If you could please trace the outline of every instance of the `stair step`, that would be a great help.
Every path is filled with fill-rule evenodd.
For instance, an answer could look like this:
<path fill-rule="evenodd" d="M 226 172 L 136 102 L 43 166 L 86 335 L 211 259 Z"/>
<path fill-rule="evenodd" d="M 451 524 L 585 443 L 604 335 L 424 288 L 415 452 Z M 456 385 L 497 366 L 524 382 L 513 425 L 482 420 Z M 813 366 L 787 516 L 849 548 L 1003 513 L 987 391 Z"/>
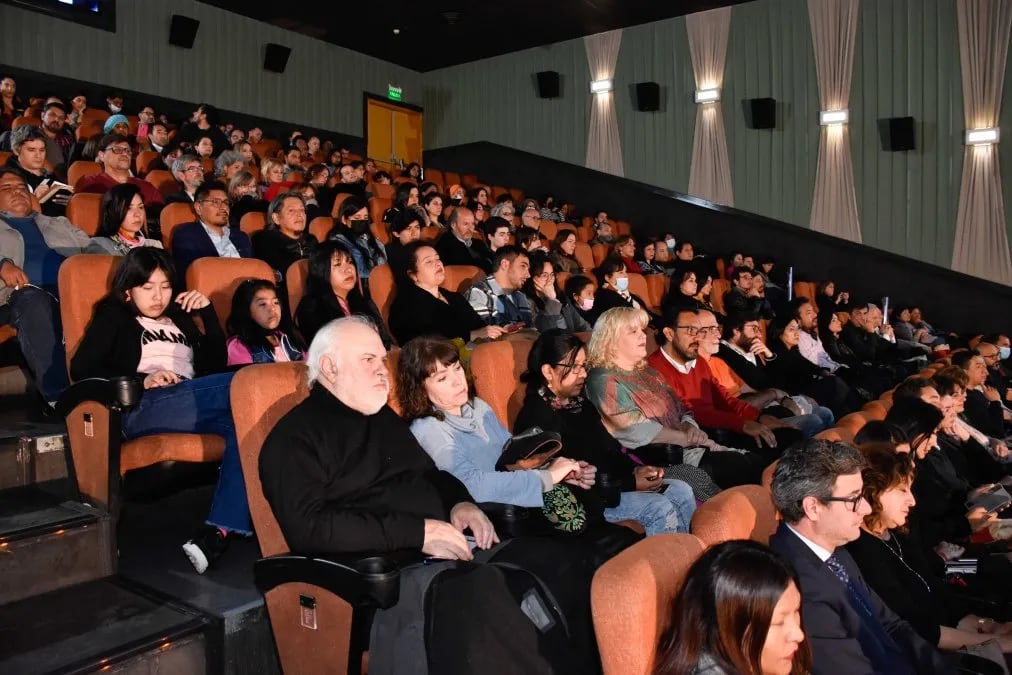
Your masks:
<path fill-rule="evenodd" d="M 67 467 L 64 453 L 67 442 L 64 424 L 17 423 L 4 425 L 0 430 L 0 490 L 36 483 L 67 480 Z"/>
<path fill-rule="evenodd" d="M 0 491 L 0 580 L 0 604 L 5 604 L 64 587 L 106 577 L 113 573 L 115 563 L 110 520 L 107 514 L 76 502 L 65 501 L 36 484 Z"/>
<path fill-rule="evenodd" d="M 0 607 L 0 673 L 49 675 L 92 672 L 96 671 L 133 674 L 166 673 L 198 674 L 207 672 L 204 633 L 209 621 L 197 612 L 117 577 L 110 577 L 46 593 Z"/>

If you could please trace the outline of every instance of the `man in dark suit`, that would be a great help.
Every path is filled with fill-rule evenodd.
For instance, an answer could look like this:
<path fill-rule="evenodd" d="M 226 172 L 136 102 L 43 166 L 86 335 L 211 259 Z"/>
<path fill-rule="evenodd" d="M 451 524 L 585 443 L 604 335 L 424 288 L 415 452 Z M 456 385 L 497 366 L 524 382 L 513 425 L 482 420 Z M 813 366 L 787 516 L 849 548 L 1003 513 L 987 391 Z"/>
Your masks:
<path fill-rule="evenodd" d="M 474 238 L 475 228 L 475 218 L 473 213 L 470 209 L 463 207 L 457 207 L 452 210 L 448 219 L 449 230 L 439 240 L 436 247 L 443 265 L 472 265 L 480 268 L 490 274 L 492 270 L 490 260 L 487 251 L 478 238 Z"/>
<path fill-rule="evenodd" d="M 856 563 L 843 546 L 859 537 L 861 522 L 872 509 L 864 498 L 861 471 L 865 463 L 859 451 L 847 444 L 812 439 L 788 449 L 779 461 L 772 482 L 773 500 L 784 518 L 769 545 L 793 565 L 801 580 L 803 628 L 812 647 L 814 675 L 858 675 L 878 673 L 905 675 L 959 672 L 937 649 L 918 635 L 912 627 L 889 609 L 865 582 Z"/>
<path fill-rule="evenodd" d="M 177 269 L 178 278 L 185 281 L 187 269 L 194 260 L 204 257 L 222 257 L 243 258 L 254 257 L 250 238 L 238 228 L 229 227 L 229 213 L 230 205 L 225 185 L 216 181 L 207 181 L 199 187 L 195 195 L 194 209 L 199 221 L 179 225 L 174 231 L 172 237 L 172 253 Z"/>

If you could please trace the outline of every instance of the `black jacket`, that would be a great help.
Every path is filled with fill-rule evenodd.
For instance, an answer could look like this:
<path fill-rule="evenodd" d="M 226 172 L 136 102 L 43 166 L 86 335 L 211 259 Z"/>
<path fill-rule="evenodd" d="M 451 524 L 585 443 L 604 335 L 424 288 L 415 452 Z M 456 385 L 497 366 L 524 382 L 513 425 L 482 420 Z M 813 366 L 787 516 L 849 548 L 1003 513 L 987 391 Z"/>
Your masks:
<path fill-rule="evenodd" d="M 294 263 L 302 259 L 309 257 L 318 244 L 317 238 L 313 235 L 305 231 L 299 239 L 293 239 L 285 235 L 277 227 L 256 232 L 252 238 L 253 256 L 268 263 L 275 272 L 277 280 L 283 287 L 288 268 Z"/>
<path fill-rule="evenodd" d="M 1003 417 L 1003 409 L 1001 403 L 989 401 L 983 392 L 973 389 L 968 389 L 964 413 L 970 424 L 983 433 L 991 437 L 1000 439 L 1005 437 Z"/>
<path fill-rule="evenodd" d="M 329 297 L 319 297 L 315 295 L 307 294 L 300 300 L 295 313 L 295 322 L 307 345 L 311 343 L 318 330 L 332 320 L 345 317 L 344 312 L 333 294 Z M 364 297 L 357 293 L 349 294 L 349 306 L 353 315 L 366 316 L 376 325 L 385 347 L 390 348 L 392 341 L 390 334 L 380 315 L 379 311 L 369 297 Z"/>
<path fill-rule="evenodd" d="M 588 314 L 594 318 L 587 321 L 592 325 L 596 322 L 597 318 L 607 310 L 617 307 L 633 307 L 632 301 L 627 300 L 615 290 L 601 286 L 596 289 L 593 307 Z M 652 324 L 656 316 L 649 309 L 649 305 L 636 295 L 630 293 L 631 298 L 648 314 Z"/>
<path fill-rule="evenodd" d="M 728 316 L 739 315 L 750 315 L 758 318 L 773 319 L 773 313 L 765 298 L 757 297 L 749 297 L 737 287 L 733 287 L 727 292 L 726 292 L 723 299 L 725 312 Z"/>
<path fill-rule="evenodd" d="M 230 227 L 238 229 L 242 218 L 246 214 L 252 212 L 258 212 L 266 214 L 268 203 L 264 200 L 251 195 L 247 195 L 237 200 L 235 200 L 230 209 L 229 216 L 229 221 Z M 307 220 L 307 223 L 312 221 Z"/>
<path fill-rule="evenodd" d="M 748 386 L 757 391 L 777 387 L 776 380 L 772 368 L 772 364 L 776 358 L 775 353 L 773 359 L 769 359 L 764 366 L 757 356 L 755 366 L 745 358 L 722 342 L 716 355 L 725 362 L 738 377 L 745 381 Z M 787 393 L 799 393 L 794 390 Z"/>
<path fill-rule="evenodd" d="M 258 463 L 264 494 L 292 551 L 308 554 L 386 552 L 401 549 L 420 549 L 424 542 L 424 519 L 448 521 L 450 511 L 456 503 L 473 501 L 464 486 L 451 474 L 439 471 L 411 433 L 408 425 L 387 406 L 369 417 L 346 406 L 320 385 L 315 386 L 308 397 L 280 419 L 266 439 Z"/>
<path fill-rule="evenodd" d="M 847 588 L 804 542 L 782 522 L 770 540 L 770 547 L 791 563 L 800 578 L 803 626 L 812 650 L 813 675 L 868 675 L 885 672 L 895 675 L 919 675 L 951 673 L 952 669 L 943 659 L 937 648 L 918 635 L 913 627 L 894 613 L 866 583 L 856 563 L 845 549 L 837 549 L 835 553 L 845 567 L 853 584 L 864 589 L 872 604 L 872 618 L 889 634 L 895 647 L 881 641 L 878 636 L 870 633 L 851 601 Z"/>
<path fill-rule="evenodd" d="M 894 344 L 874 333 L 870 333 L 856 326 L 851 322 L 842 328 L 840 340 L 849 347 L 859 361 L 865 363 L 881 363 L 899 360 L 901 356 L 897 348 Z"/>
<path fill-rule="evenodd" d="M 397 342 L 402 346 L 415 337 L 422 335 L 437 335 L 448 339 L 460 338 L 469 343 L 471 331 L 485 327 L 486 325 L 462 295 L 442 288 L 441 293 L 447 302 L 442 301 L 410 282 L 398 284 L 395 298 L 391 304 L 389 316 L 389 327 Z"/>
<path fill-rule="evenodd" d="M 492 271 L 490 261 L 485 248 L 477 237 L 473 238 L 470 246 L 466 245 L 454 235 L 452 231 L 447 231 L 440 238 L 435 247 L 444 265 L 471 265 L 479 267 L 489 275 Z"/>
<path fill-rule="evenodd" d="M 142 380 L 145 376 L 137 371 L 141 356 L 141 341 L 143 329 L 132 309 L 108 297 L 97 303 L 92 319 L 71 362 L 70 370 L 72 381 L 93 377 L 106 378 L 125 376 L 136 376 Z M 186 336 L 194 352 L 194 370 L 197 377 L 224 370 L 226 361 L 224 338 L 212 304 L 196 312 L 205 327 L 206 334 L 200 333 L 191 317 L 173 301 L 165 313 Z"/>

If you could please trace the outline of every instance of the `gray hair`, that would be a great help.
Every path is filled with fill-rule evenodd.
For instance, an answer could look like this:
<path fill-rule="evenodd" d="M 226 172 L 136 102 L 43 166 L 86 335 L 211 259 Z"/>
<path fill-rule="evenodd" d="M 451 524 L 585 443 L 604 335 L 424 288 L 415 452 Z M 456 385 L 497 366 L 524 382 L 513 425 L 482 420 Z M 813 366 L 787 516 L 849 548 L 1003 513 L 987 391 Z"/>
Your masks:
<path fill-rule="evenodd" d="M 214 166 L 214 171 L 216 176 L 224 176 L 228 167 L 237 162 L 245 164 L 246 158 L 240 152 L 233 150 L 226 150 L 221 153 L 215 161 Z"/>
<path fill-rule="evenodd" d="M 849 444 L 812 438 L 788 448 L 780 459 L 773 474 L 772 487 L 773 501 L 787 523 L 794 524 L 805 518 L 803 500 L 810 496 L 823 501 L 831 496 L 837 477 L 860 472 L 866 465 L 866 461 L 859 451 Z"/>
<path fill-rule="evenodd" d="M 354 315 L 330 321 L 318 330 L 308 349 L 306 358 L 308 386 L 312 387 L 319 380 L 321 359 L 325 356 L 337 357 L 338 346 L 342 343 L 341 336 L 342 332 L 354 326 L 365 326 L 378 333 L 375 323 L 366 316 L 358 315 Z"/>
<path fill-rule="evenodd" d="M 275 226 L 273 219 L 273 215 L 279 214 L 285 200 L 292 198 L 298 199 L 303 206 L 305 206 L 305 200 L 300 192 L 294 191 L 286 191 L 276 196 L 271 202 L 268 208 L 267 215 L 268 226 Z"/>
<path fill-rule="evenodd" d="M 235 174 L 229 181 L 228 188 L 229 193 L 232 194 L 238 187 L 252 183 L 255 183 L 255 177 L 251 172 L 244 170 Z"/>
<path fill-rule="evenodd" d="M 29 141 L 38 140 L 46 141 L 46 136 L 40 128 L 29 124 L 23 124 L 10 132 L 11 149 L 15 152 L 19 151 L 22 144 Z"/>
<path fill-rule="evenodd" d="M 174 175 L 184 173 L 188 163 L 195 162 L 201 164 L 200 158 L 193 154 L 183 154 L 173 161 L 172 166 L 172 172 Z"/>

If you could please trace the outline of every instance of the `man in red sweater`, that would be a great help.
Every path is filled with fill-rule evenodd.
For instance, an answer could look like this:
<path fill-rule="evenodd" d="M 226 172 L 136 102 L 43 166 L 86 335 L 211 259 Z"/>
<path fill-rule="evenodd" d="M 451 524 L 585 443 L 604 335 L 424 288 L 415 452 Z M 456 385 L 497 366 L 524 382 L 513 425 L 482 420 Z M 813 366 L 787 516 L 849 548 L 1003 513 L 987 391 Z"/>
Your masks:
<path fill-rule="evenodd" d="M 661 347 L 648 358 L 649 365 L 659 372 L 680 398 L 688 405 L 700 427 L 726 445 L 760 452 L 767 456 L 777 456 L 790 445 L 803 439 L 801 432 L 794 427 L 770 415 L 760 415 L 759 410 L 733 396 L 716 382 L 705 360 L 697 358 L 700 339 L 709 332 L 720 332 L 715 317 L 710 311 L 673 307 L 664 312 L 663 329 L 657 333 L 657 340 Z"/>
<path fill-rule="evenodd" d="M 103 165 L 104 172 L 87 176 L 78 181 L 75 192 L 104 194 L 117 184 L 128 183 L 138 186 L 149 218 L 156 217 L 164 204 L 164 197 L 152 183 L 135 177 L 131 174 L 132 158 L 132 149 L 128 139 L 122 135 L 111 133 L 103 137 L 99 144 L 96 160 Z"/>

